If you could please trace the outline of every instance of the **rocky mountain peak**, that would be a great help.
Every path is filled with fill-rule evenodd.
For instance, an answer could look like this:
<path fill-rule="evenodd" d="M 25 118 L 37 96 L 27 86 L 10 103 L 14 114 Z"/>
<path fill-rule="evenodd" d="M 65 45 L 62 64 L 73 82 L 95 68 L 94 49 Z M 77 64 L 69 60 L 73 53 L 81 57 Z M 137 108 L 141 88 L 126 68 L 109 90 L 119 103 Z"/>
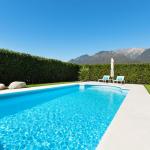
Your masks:
<path fill-rule="evenodd" d="M 110 59 L 112 56 L 115 60 L 115 63 L 150 63 L 150 49 L 138 48 L 124 48 L 126 49 L 121 49 L 106 51 L 100 51 L 96 53 L 95 54 L 90 56 L 86 54 L 71 60 L 68 62 L 79 64 L 105 64 L 110 63 Z"/>

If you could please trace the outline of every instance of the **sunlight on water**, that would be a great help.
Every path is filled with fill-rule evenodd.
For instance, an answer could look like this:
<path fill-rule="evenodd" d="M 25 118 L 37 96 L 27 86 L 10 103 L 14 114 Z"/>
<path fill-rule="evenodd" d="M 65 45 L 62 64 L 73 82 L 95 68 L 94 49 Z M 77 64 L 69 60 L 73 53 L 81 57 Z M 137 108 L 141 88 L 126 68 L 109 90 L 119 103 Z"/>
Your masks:
<path fill-rule="evenodd" d="M 87 149 L 90 150 L 94 150 L 99 142 L 101 138 L 122 102 L 125 97 L 121 92 L 113 92 L 112 88 L 108 89 L 105 92 L 104 87 L 92 86 L 82 87 L 76 86 L 75 88 L 67 87 L 70 89 L 59 89 L 55 91 L 62 92 L 61 90 L 66 90 L 69 92 L 67 94 L 56 96 L 58 97 L 52 97 L 50 93 L 55 92 L 50 90 L 42 95 L 41 93 L 37 94 L 21 96 L 20 99 L 34 99 L 34 97 L 40 97 L 44 102 L 34 106 L 30 108 L 21 110 L 18 107 L 18 112 L 4 116 L 0 120 L 0 149 L 14 149 L 14 150 L 18 149 L 22 150 L 24 149 L 28 150 L 32 149 L 37 150 L 50 150 L 48 149 L 57 150 L 62 150 L 66 149 L 73 150 L 83 150 Z M 11 99 L 16 103 L 15 96 Z M 19 99 L 16 100 L 19 101 Z"/>

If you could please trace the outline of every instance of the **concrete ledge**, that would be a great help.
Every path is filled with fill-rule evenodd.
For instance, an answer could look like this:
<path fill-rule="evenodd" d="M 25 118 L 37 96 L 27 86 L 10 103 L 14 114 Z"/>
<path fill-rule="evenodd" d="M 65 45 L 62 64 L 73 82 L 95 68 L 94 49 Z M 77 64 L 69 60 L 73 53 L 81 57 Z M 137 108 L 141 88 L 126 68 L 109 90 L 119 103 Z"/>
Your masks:
<path fill-rule="evenodd" d="M 2 90 L 0 91 L 0 95 L 3 94 L 14 93 L 18 92 L 31 91 L 43 89 L 46 89 L 58 87 L 63 87 L 71 85 L 79 85 L 79 83 L 67 83 L 65 84 L 51 85 L 44 86 L 32 87 L 26 88 L 14 89 L 10 89 Z"/>

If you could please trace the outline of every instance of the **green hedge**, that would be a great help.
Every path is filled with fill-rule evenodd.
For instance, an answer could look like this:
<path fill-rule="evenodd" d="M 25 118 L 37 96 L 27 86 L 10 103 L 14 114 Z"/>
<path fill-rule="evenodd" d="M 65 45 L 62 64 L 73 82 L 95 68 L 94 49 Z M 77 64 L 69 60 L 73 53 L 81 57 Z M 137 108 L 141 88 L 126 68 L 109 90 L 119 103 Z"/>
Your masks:
<path fill-rule="evenodd" d="M 115 67 L 115 78 L 118 75 L 124 75 L 127 83 L 142 84 L 150 84 L 150 64 L 116 64 Z M 82 80 L 86 80 L 97 81 L 98 79 L 103 77 L 103 75 L 108 74 L 110 74 L 110 65 L 108 64 L 106 65 L 86 65 L 85 64 L 84 69 L 87 68 L 88 72 L 88 78 L 86 74 L 86 78 L 80 70 L 79 76 L 79 79 Z"/>
<path fill-rule="evenodd" d="M 110 64 L 94 65 L 85 65 L 81 66 L 69 63 L 62 62 L 57 60 L 43 58 L 41 57 L 32 56 L 28 54 L 20 53 L 15 52 L 4 49 L 0 49 L 0 83 L 3 83 L 7 85 L 11 82 L 16 81 L 24 81 L 31 84 L 38 83 L 58 82 L 63 81 L 73 81 L 78 80 L 87 81 L 87 80 L 96 81 L 104 75 L 106 74 L 110 74 Z M 116 64 L 115 67 L 115 77 L 118 75 L 124 75 L 127 83 L 144 84 L 150 84 L 150 64 Z"/>
<path fill-rule="evenodd" d="M 7 86 L 10 82 L 17 81 L 24 81 L 28 83 L 45 83 L 49 82 L 68 81 L 74 81 L 78 79 L 79 66 L 69 63 L 62 62 L 57 60 L 43 58 L 41 57 L 32 56 L 28 54 L 20 53 L 15 52 L 4 49 L 0 49 L 0 82 L 6 84 Z"/>

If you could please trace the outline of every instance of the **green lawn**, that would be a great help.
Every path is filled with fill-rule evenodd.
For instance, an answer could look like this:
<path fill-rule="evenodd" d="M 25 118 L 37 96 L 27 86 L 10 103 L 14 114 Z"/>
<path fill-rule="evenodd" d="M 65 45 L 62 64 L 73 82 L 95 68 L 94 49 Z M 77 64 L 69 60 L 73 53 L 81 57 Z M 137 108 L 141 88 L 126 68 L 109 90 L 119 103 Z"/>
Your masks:
<path fill-rule="evenodd" d="M 77 83 L 77 81 L 73 81 L 75 82 L 59 82 L 51 83 L 37 84 L 30 84 L 26 86 L 28 87 L 35 87 L 42 86 L 55 85 L 63 84 L 72 83 Z"/>
<path fill-rule="evenodd" d="M 145 87 L 150 94 L 150 85 L 145 85 Z"/>

